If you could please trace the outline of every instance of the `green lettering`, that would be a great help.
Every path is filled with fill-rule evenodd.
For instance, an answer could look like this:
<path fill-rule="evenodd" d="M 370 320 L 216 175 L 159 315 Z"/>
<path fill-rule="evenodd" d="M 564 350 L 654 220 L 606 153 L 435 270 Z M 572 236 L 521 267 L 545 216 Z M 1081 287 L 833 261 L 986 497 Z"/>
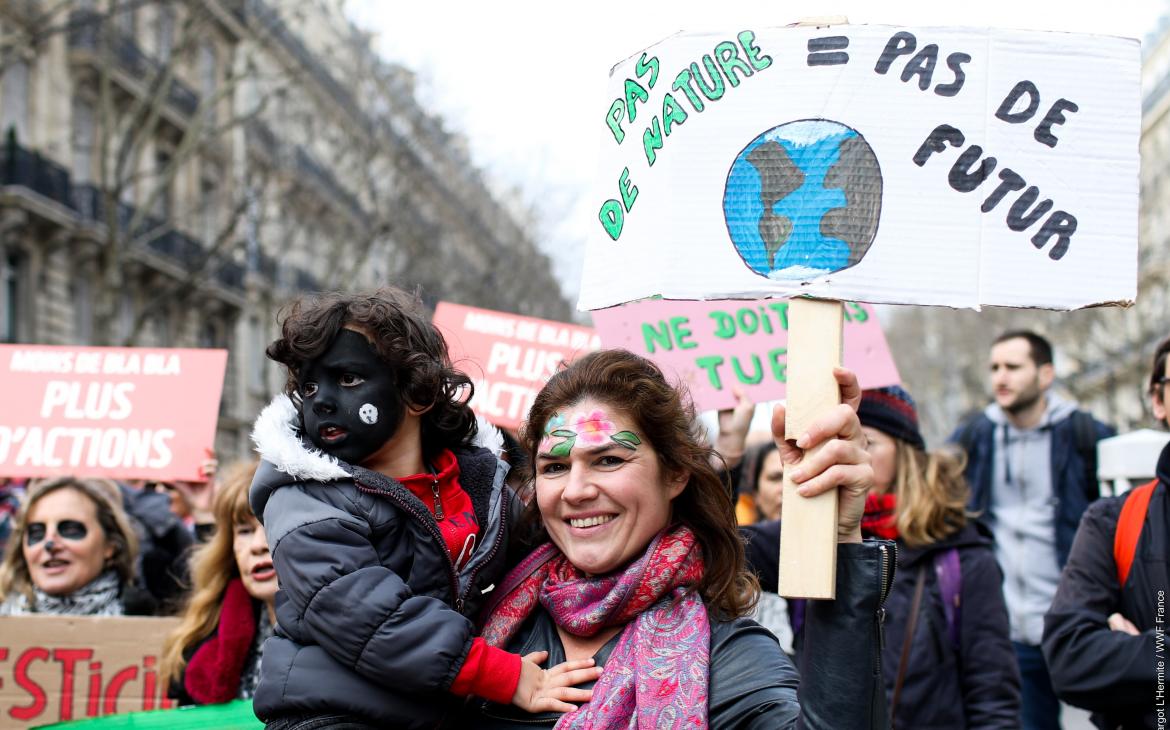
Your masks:
<path fill-rule="evenodd" d="M 789 305 L 787 301 L 781 301 L 769 303 L 768 307 L 779 315 L 781 330 L 788 331 L 788 318 L 787 313 Z"/>
<path fill-rule="evenodd" d="M 606 231 L 612 240 L 616 241 L 620 235 L 624 224 L 624 213 L 621 203 L 615 199 L 610 199 L 603 204 L 599 212 L 599 219 Z"/>
<path fill-rule="evenodd" d="M 738 57 L 739 48 L 734 42 L 726 41 L 718 44 L 714 49 L 720 65 L 732 88 L 738 87 L 740 80 L 736 76 L 734 71 L 739 70 L 745 78 L 751 76 L 753 72 L 750 66 Z"/>
<path fill-rule="evenodd" d="M 781 363 L 781 358 L 786 356 L 786 348 L 777 348 L 770 350 L 767 354 L 767 358 L 771 367 L 773 377 L 777 382 L 786 383 L 786 361 Z"/>
<path fill-rule="evenodd" d="M 628 118 L 632 123 L 636 117 L 636 104 L 639 102 L 646 102 L 648 99 L 648 92 L 636 81 L 628 78 L 625 82 L 626 105 L 628 112 Z"/>
<path fill-rule="evenodd" d="M 672 90 L 677 91 L 683 91 L 689 101 L 696 112 L 702 112 L 704 108 L 704 104 L 691 85 L 691 73 L 689 69 L 683 69 L 676 78 L 672 86 Z"/>
<path fill-rule="evenodd" d="M 706 370 L 712 387 L 718 390 L 722 389 L 721 379 L 717 371 L 718 366 L 722 364 L 724 360 L 722 356 L 716 355 L 708 355 L 702 357 L 696 358 L 695 362 L 697 366 Z"/>
<path fill-rule="evenodd" d="M 629 171 L 627 166 L 623 170 L 619 179 L 619 189 L 621 193 L 626 212 L 629 212 L 638 195 L 638 188 L 632 184 L 629 178 Z"/>
<path fill-rule="evenodd" d="M 701 90 L 706 98 L 714 102 L 723 96 L 725 89 L 724 81 L 712 57 L 708 54 L 703 56 L 703 63 L 706 70 L 711 79 L 711 84 L 709 88 L 696 62 L 691 64 L 691 70 Z"/>
<path fill-rule="evenodd" d="M 643 140 L 645 154 L 649 165 L 652 167 L 656 159 L 656 154 L 655 150 L 662 148 L 663 144 L 662 134 L 658 117 L 654 117 L 651 126 L 644 131 Z"/>
<path fill-rule="evenodd" d="M 762 306 L 759 307 L 759 319 L 764 331 L 768 334 L 773 334 L 774 330 L 770 319 L 765 308 Z"/>
<path fill-rule="evenodd" d="M 651 57 L 647 62 L 647 56 L 644 52 L 636 65 L 636 77 L 641 78 L 648 70 L 650 73 L 650 79 L 648 83 L 649 88 L 652 90 L 658 77 L 659 69 L 659 60 L 655 57 Z"/>
<path fill-rule="evenodd" d="M 760 359 L 757 355 L 753 354 L 751 356 L 753 364 L 753 373 L 750 377 L 744 373 L 741 367 L 739 357 L 732 357 L 732 365 L 737 377 L 741 383 L 752 385 L 758 384 L 763 378 L 764 373 Z"/>
<path fill-rule="evenodd" d="M 847 302 L 845 309 L 847 321 L 854 321 L 858 323 L 863 323 L 867 321 L 869 316 L 865 309 L 858 302 Z M 850 317 L 849 310 L 853 310 Z"/>
<path fill-rule="evenodd" d="M 689 317 L 677 316 L 670 319 L 671 330 L 674 336 L 675 341 L 677 341 L 680 349 L 693 349 L 699 345 L 692 340 L 687 342 L 687 338 L 692 337 L 692 331 L 688 328 L 681 326 L 689 323 Z"/>
<path fill-rule="evenodd" d="M 760 55 L 760 48 L 754 44 L 755 37 L 754 31 L 746 30 L 739 33 L 737 37 L 749 61 L 754 69 L 758 71 L 768 68 L 772 62 L 772 57 L 765 55 Z"/>
<path fill-rule="evenodd" d="M 621 144 L 624 139 L 625 134 L 621 127 L 621 122 L 624 117 L 625 111 L 625 103 L 620 99 L 616 99 L 611 106 L 608 114 L 606 118 L 606 122 L 617 143 Z"/>
<path fill-rule="evenodd" d="M 660 348 L 669 351 L 673 349 L 673 345 L 668 327 L 666 321 L 659 321 L 657 327 L 650 323 L 642 323 L 642 333 L 647 354 L 653 354 L 656 350 L 656 345 Z"/>
<path fill-rule="evenodd" d="M 714 333 L 716 337 L 723 339 L 728 339 L 734 336 L 736 332 L 734 317 L 726 313 L 718 311 L 713 311 L 708 314 L 715 321 L 716 329 Z"/>
<path fill-rule="evenodd" d="M 755 311 L 750 308 L 742 308 L 737 313 L 737 319 L 740 329 L 747 334 L 754 334 L 759 328 L 759 318 Z"/>
<path fill-rule="evenodd" d="M 687 113 L 681 106 L 676 103 L 672 94 L 668 93 L 664 95 L 662 112 L 664 133 L 668 137 L 671 133 L 671 128 L 672 124 L 682 124 L 687 118 Z"/>

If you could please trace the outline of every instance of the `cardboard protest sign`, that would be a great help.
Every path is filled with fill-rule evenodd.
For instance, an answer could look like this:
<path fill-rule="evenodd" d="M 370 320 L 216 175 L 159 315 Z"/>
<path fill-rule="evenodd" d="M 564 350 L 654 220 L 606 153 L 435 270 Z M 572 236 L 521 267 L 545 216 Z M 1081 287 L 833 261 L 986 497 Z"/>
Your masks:
<path fill-rule="evenodd" d="M 440 302 L 436 308 L 434 323 L 446 338 L 452 359 L 456 366 L 473 380 L 476 392 L 470 403 L 474 411 L 497 426 L 513 429 L 518 427 L 526 416 L 537 393 L 562 362 L 568 362 L 578 355 L 599 348 L 599 339 L 591 328 L 448 303 Z"/>
<path fill-rule="evenodd" d="M 655 361 L 665 372 L 687 386 L 698 410 L 734 407 L 733 386 L 738 386 L 754 403 L 784 398 L 787 389 L 788 300 L 739 300 L 703 301 L 647 300 L 592 312 L 603 346 L 628 349 Z M 844 365 L 856 371 L 863 388 L 883 387 L 901 382 L 878 319 L 869 305 L 851 303 L 845 304 Z"/>
<path fill-rule="evenodd" d="M 61 721 L 109 715 L 171 706 L 160 679 L 158 662 L 164 637 L 179 623 L 176 618 L 32 616 L 0 617 L 0 726 L 7 728 L 36 726 Z"/>
<path fill-rule="evenodd" d="M 0 467 L 0 476 L 31 477 L 61 474 L 122 478 L 203 481 L 199 468 L 213 444 L 227 358 L 226 350 L 118 348 L 5 345 L 0 346 Z"/>
<path fill-rule="evenodd" d="M 1098 36 L 984 29 L 844 25 L 675 35 L 618 64 L 611 73 L 607 107 L 594 110 L 602 140 L 594 224 L 589 238 L 579 307 L 592 310 L 657 295 L 672 299 L 749 298 L 802 294 L 829 299 L 974 307 L 993 305 L 1070 309 L 1098 303 L 1132 303 L 1136 292 L 1140 60 L 1137 40 Z"/>

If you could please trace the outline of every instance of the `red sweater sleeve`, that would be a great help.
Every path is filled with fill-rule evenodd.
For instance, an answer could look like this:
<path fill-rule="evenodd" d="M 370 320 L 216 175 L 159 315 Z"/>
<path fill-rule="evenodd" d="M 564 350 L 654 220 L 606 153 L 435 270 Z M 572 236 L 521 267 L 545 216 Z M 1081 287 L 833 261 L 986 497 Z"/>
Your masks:
<path fill-rule="evenodd" d="M 471 648 L 465 661 L 450 689 L 452 693 L 459 695 L 474 695 L 499 704 L 511 704 L 514 695 L 519 682 L 521 663 L 520 656 L 489 645 L 481 638 L 473 638 Z"/>

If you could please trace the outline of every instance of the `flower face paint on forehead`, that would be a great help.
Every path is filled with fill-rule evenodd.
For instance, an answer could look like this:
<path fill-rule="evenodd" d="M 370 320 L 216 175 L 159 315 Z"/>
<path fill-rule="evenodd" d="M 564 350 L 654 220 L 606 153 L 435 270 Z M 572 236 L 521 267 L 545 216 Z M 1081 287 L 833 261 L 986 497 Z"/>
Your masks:
<path fill-rule="evenodd" d="M 610 443 L 615 443 L 629 450 L 635 450 L 642 440 L 633 432 L 628 430 L 619 431 L 609 416 L 601 408 L 586 412 L 578 412 L 567 418 L 561 413 L 554 414 L 545 426 L 544 435 L 539 446 L 539 452 L 558 458 L 568 457 L 579 440 L 583 445 L 595 446 Z"/>

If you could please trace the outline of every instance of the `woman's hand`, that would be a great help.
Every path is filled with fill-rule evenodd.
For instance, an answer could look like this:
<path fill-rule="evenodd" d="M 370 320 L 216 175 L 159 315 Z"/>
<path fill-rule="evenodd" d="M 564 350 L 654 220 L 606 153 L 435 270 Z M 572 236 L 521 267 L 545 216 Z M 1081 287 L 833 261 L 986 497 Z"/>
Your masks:
<path fill-rule="evenodd" d="M 742 460 L 746 447 L 746 442 L 755 409 L 755 405 L 738 386 L 732 386 L 732 392 L 736 399 L 736 405 L 732 408 L 718 411 L 718 432 L 713 448 L 724 460 L 728 468 L 734 468 Z"/>
<path fill-rule="evenodd" d="M 873 474 L 864 436 L 856 411 L 861 399 L 861 388 L 854 373 L 844 368 L 834 368 L 834 376 L 840 387 L 842 403 L 820 415 L 795 442 L 785 440 L 785 406 L 777 405 L 773 411 L 772 430 L 785 467 L 785 475 L 795 483 L 801 496 L 812 497 L 834 488 L 839 488 L 838 523 L 838 542 L 861 542 L 860 523 L 864 508 L 866 494 L 873 485 Z"/>
<path fill-rule="evenodd" d="M 569 702 L 585 703 L 591 700 L 593 691 L 574 688 L 577 685 L 594 680 L 602 674 L 602 668 L 594 666 L 593 658 L 565 662 L 545 670 L 538 666 L 548 658 L 548 651 L 532 652 L 522 657 L 520 680 L 511 703 L 530 713 L 551 711 L 560 712 L 569 712 L 578 708 Z"/>

